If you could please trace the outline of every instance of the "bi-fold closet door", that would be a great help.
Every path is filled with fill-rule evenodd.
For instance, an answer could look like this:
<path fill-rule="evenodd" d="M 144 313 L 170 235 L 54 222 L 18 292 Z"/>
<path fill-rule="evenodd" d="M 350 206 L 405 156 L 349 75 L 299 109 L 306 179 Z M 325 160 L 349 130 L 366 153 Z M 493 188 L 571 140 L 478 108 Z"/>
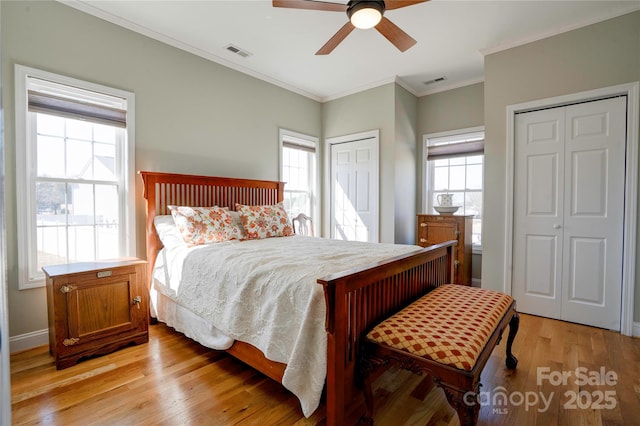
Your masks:
<path fill-rule="evenodd" d="M 513 294 L 517 301 L 519 311 L 532 314 L 615 330 L 620 330 L 622 274 L 626 126 L 626 96 L 522 113 L 516 115 L 515 132 L 513 264 L 512 275 Z"/>

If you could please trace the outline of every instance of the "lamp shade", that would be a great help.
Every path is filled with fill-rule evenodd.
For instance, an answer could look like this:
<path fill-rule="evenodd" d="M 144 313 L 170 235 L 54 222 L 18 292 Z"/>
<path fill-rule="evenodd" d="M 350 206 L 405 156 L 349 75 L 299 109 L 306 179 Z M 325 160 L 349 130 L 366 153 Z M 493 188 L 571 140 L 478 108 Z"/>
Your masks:
<path fill-rule="evenodd" d="M 384 1 L 357 1 L 351 0 L 349 4 L 347 11 L 348 16 L 351 22 L 356 28 L 363 29 L 368 29 L 376 26 L 382 18 L 382 15 L 384 11 Z"/>

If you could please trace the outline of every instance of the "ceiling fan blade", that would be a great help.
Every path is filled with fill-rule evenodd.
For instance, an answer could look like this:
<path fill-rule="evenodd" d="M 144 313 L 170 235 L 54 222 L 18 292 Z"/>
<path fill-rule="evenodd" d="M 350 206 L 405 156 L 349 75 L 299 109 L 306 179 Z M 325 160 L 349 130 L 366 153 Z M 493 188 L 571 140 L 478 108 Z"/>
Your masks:
<path fill-rule="evenodd" d="M 403 52 L 405 51 L 417 43 L 418 42 L 384 16 L 379 24 L 375 27 L 378 31 L 401 51 Z"/>
<path fill-rule="evenodd" d="M 417 4 L 422 3 L 429 1 L 430 0 L 388 0 L 386 1 L 385 2 L 385 10 L 391 10 L 400 8 Z"/>
<path fill-rule="evenodd" d="M 346 4 L 335 3 L 319 1 L 309 0 L 273 0 L 272 3 L 273 7 L 289 8 L 298 9 L 316 10 L 329 11 L 346 12 L 347 8 Z"/>
<path fill-rule="evenodd" d="M 330 53 L 353 31 L 355 27 L 348 21 L 328 42 L 317 51 L 315 55 L 326 55 Z"/>

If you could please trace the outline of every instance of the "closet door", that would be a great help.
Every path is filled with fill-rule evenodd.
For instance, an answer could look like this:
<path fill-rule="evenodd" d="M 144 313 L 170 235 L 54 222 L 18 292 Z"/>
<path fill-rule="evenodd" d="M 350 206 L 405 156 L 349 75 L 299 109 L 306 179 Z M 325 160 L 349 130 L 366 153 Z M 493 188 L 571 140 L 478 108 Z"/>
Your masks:
<path fill-rule="evenodd" d="M 611 99 L 575 105 L 566 107 L 565 168 L 565 198 L 563 248 L 562 307 L 562 320 L 581 323 L 614 330 L 620 330 L 622 273 L 625 170 L 626 110 L 626 98 Z"/>
<path fill-rule="evenodd" d="M 626 98 L 609 99 L 520 114 L 516 120 L 513 290 L 520 311 L 533 314 L 616 330 L 620 329 L 623 231 Z"/>
<path fill-rule="evenodd" d="M 516 139 L 514 173 L 514 225 L 512 290 L 520 311 L 557 319 L 561 318 L 562 240 L 562 228 L 564 205 L 564 109 L 549 109 L 516 115 Z"/>

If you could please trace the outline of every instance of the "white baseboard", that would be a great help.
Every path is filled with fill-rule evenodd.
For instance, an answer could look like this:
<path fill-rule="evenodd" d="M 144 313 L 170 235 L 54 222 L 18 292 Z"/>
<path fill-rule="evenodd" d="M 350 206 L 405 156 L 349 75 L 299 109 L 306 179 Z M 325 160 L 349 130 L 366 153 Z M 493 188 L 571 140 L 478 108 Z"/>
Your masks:
<path fill-rule="evenodd" d="M 472 277 L 471 283 L 472 287 L 475 287 L 480 288 L 481 286 L 481 279 L 473 278 Z"/>
<path fill-rule="evenodd" d="M 10 349 L 10 353 L 18 352 L 34 348 L 39 346 L 48 345 L 49 342 L 48 329 L 41 330 L 9 338 Z M 632 329 L 632 337 L 640 337 L 640 322 L 634 322 Z M 481 287 L 481 279 L 472 279 L 472 287 Z"/>
<path fill-rule="evenodd" d="M 9 340 L 10 349 L 10 353 L 18 352 L 34 348 L 39 346 L 48 345 L 49 339 L 48 329 L 44 329 L 42 330 L 36 331 L 16 336 L 10 337 Z"/>

